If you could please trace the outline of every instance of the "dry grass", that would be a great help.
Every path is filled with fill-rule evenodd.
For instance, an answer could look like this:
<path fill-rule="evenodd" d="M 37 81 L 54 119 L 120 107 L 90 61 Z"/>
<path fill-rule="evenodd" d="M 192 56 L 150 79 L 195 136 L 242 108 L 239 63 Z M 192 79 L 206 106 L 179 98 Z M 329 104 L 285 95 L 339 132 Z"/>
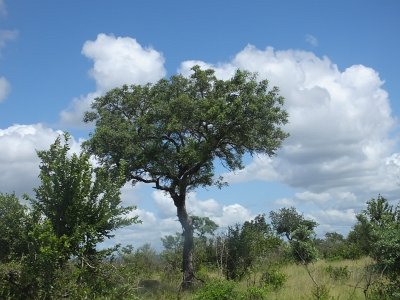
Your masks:
<path fill-rule="evenodd" d="M 321 286 L 325 286 L 329 292 L 329 299 L 342 300 L 351 300 L 364 299 L 363 289 L 366 283 L 364 275 L 364 268 L 370 261 L 368 258 L 354 261 L 350 260 L 346 260 L 334 262 L 319 261 L 315 264 L 311 265 L 309 269 L 316 282 Z M 270 299 L 281 299 L 290 300 L 311 299 L 313 291 L 315 291 L 315 285 L 309 276 L 304 266 L 300 265 L 288 265 L 282 270 L 288 277 L 287 281 L 283 289 L 277 292 L 272 294 Z M 347 267 L 350 272 L 350 278 L 343 280 L 335 280 L 331 278 L 326 270 L 327 266 L 338 267 Z"/>
<path fill-rule="evenodd" d="M 335 300 L 365 300 L 363 289 L 366 285 L 364 268 L 371 262 L 367 257 L 359 260 L 347 260 L 331 262 L 319 261 L 310 266 L 309 270 L 319 285 L 326 287 L 329 292 L 329 297 L 324 299 Z M 292 264 L 284 267 L 281 271 L 287 275 L 287 280 L 282 289 L 276 292 L 270 292 L 267 299 L 272 300 L 308 300 L 313 299 L 312 293 L 316 287 L 309 276 L 305 267 L 301 265 Z M 150 293 L 146 295 L 142 295 L 141 299 L 177 299 L 179 282 L 163 282 L 164 288 L 155 293 Z M 335 280 L 331 278 L 326 270 L 327 266 L 338 267 L 346 267 L 350 272 L 349 278 L 344 280 Z M 189 292 L 180 294 L 180 300 L 186 300 L 193 299 L 193 294 Z M 236 290 L 243 291 L 247 288 L 247 283 L 245 280 L 237 284 Z M 218 274 L 214 273 L 208 274 L 209 278 L 219 278 Z"/>

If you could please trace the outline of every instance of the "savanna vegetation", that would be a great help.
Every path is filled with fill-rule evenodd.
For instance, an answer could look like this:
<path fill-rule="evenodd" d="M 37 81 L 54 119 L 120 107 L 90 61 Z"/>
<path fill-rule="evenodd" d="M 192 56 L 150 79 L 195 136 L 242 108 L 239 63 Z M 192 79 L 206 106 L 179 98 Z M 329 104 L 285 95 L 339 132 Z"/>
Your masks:
<path fill-rule="evenodd" d="M 95 121 L 95 130 L 79 154 L 71 154 L 68 134 L 59 137 L 47 150 L 37 151 L 40 161 L 40 183 L 31 196 L 20 200 L 13 194 L 0 194 L 0 299 L 400 299 L 400 204 L 394 205 L 382 196 L 367 201 L 366 209 L 357 215 L 357 222 L 346 237 L 336 232 L 329 232 L 322 238 L 316 236 L 317 223 L 305 217 L 293 207 L 281 208 L 227 228 L 221 228 L 209 218 L 189 215 L 186 208 L 186 195 L 191 190 L 202 186 L 225 185 L 222 178 L 215 179 L 214 165 L 218 160 L 230 170 L 241 168 L 243 155 L 257 153 L 273 155 L 287 135 L 280 127 L 288 121 L 283 101 L 276 88 L 269 89 L 266 81 L 258 82 L 253 74 L 240 71 L 230 80 L 217 80 L 212 71 L 194 67 L 192 77 L 173 76 L 170 80 L 162 80 L 153 85 L 124 87 L 115 89 L 94 101 L 92 111 L 86 114 L 86 121 Z M 171 195 L 183 232 L 161 237 L 163 249 L 157 252 L 149 243 L 137 248 L 135 244 L 105 248 L 99 245 L 113 236 L 114 230 L 128 225 L 141 226 L 134 207 L 123 207 L 119 190 L 127 182 L 144 182 Z M 96 165 L 90 162 L 93 154 L 97 161 Z"/>

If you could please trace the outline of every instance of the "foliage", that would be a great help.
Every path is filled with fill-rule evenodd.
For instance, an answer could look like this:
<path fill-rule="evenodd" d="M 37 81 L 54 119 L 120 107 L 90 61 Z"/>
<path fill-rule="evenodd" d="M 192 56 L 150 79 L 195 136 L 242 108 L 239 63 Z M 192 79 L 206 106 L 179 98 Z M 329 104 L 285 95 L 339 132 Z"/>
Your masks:
<path fill-rule="evenodd" d="M 279 235 L 284 235 L 290 241 L 295 230 L 302 226 L 306 230 L 313 230 L 317 225 L 315 221 L 305 219 L 303 215 L 299 214 L 293 206 L 289 208 L 282 208 L 276 212 L 274 211 L 270 212 L 271 225 L 274 229 Z"/>
<path fill-rule="evenodd" d="M 349 240 L 356 244 L 355 236 L 360 239 L 360 247 L 364 247 L 368 249 L 361 248 L 364 253 L 368 253 L 376 262 L 371 266 L 379 280 L 370 283 L 371 289 L 371 295 L 380 299 L 395 299 L 399 298 L 400 292 L 399 284 L 400 280 L 400 208 L 399 203 L 396 207 L 390 204 L 388 200 L 379 195 L 377 199 L 373 198 L 367 202 L 367 207 L 362 213 L 357 216 L 358 221 L 349 235 Z"/>
<path fill-rule="evenodd" d="M 369 299 L 376 300 L 400 300 L 400 279 L 398 278 L 394 280 L 389 280 L 381 278 L 381 279 L 374 283 L 369 294 Z"/>
<path fill-rule="evenodd" d="M 221 279 L 217 279 L 208 282 L 195 293 L 194 300 L 230 300 L 239 299 L 237 291 L 235 291 L 235 282 Z"/>
<path fill-rule="evenodd" d="M 265 287 L 259 287 L 251 286 L 246 289 L 243 294 L 242 299 L 254 300 L 258 300 L 267 299 L 267 297 L 269 293 L 268 289 Z"/>
<path fill-rule="evenodd" d="M 27 251 L 24 236 L 24 232 L 27 215 L 27 210 L 25 206 L 21 205 L 17 197 L 13 194 L 4 194 L 0 193 L 0 262 L 7 262 L 14 258 L 21 257 Z"/>
<path fill-rule="evenodd" d="M 400 206 L 395 207 L 389 204 L 388 200 L 379 195 L 377 199 L 372 199 L 367 202 L 367 207 L 358 218 L 359 222 L 354 226 L 356 227 L 362 223 L 368 230 L 366 233 L 369 243 L 369 253 L 376 261 L 376 266 L 386 274 L 394 278 L 400 275 Z"/>
<path fill-rule="evenodd" d="M 337 260 L 355 257 L 350 254 L 351 250 L 349 244 L 342 234 L 334 232 L 327 232 L 325 235 L 325 239 L 316 239 L 316 247 L 323 258 L 331 260 Z"/>
<path fill-rule="evenodd" d="M 277 234 L 284 235 L 288 240 L 290 244 L 292 257 L 298 262 L 306 265 L 316 259 L 317 255 L 317 251 L 315 247 L 315 234 L 314 229 L 317 225 L 316 221 L 305 219 L 303 215 L 299 214 L 294 207 L 289 208 L 281 208 L 278 212 L 270 211 L 271 224 Z"/>
<path fill-rule="evenodd" d="M 327 268 L 326 266 L 326 271 L 333 280 L 338 281 L 343 281 L 349 279 L 351 274 L 348 268 L 348 266 L 341 266 L 335 267 L 331 265 L 330 264 Z"/>
<path fill-rule="evenodd" d="M 68 133 L 63 135 L 64 141 L 59 136 L 51 146 L 49 150 L 36 152 L 41 160 L 39 177 L 42 185 L 35 189 L 36 199 L 30 199 L 34 210 L 44 217 L 51 225 L 57 238 L 63 238 L 68 239 L 64 250 L 67 251 L 66 259 L 73 255 L 80 258 L 82 264 L 90 264 L 97 254 L 96 245 L 113 236 L 111 232 L 121 227 L 138 222 L 137 217 L 126 217 L 134 208 L 121 206 L 120 189 L 125 181 L 121 173 L 118 178 L 110 178 L 109 174 L 102 168 L 94 168 L 90 163 L 88 154 L 84 153 L 68 155 L 70 149 Z"/>
<path fill-rule="evenodd" d="M 184 286 L 189 285 L 194 278 L 193 261 L 193 221 L 186 211 L 186 196 L 189 191 L 201 186 L 222 185 L 222 180 L 214 180 L 214 161 L 218 158 L 228 169 L 233 170 L 243 167 L 242 158 L 245 153 L 262 153 L 273 155 L 287 135 L 280 127 L 287 122 L 287 114 L 283 107 L 283 100 L 277 88 L 269 89 L 267 81 L 257 82 L 255 75 L 238 70 L 231 80 L 217 80 L 212 69 L 202 70 L 195 65 L 191 78 L 186 78 L 180 75 L 172 76 L 169 80 L 163 79 L 154 84 L 125 86 L 111 90 L 103 96 L 96 99 L 92 105 L 93 111 L 86 113 L 85 122 L 95 121 L 96 129 L 84 146 L 90 153 L 95 155 L 103 166 L 111 173 L 118 174 L 122 161 L 126 162 L 125 171 L 126 181 L 150 183 L 157 189 L 165 191 L 170 195 L 177 209 L 178 218 L 182 226 L 184 235 L 183 256 Z"/>
<path fill-rule="evenodd" d="M 330 293 L 329 288 L 325 285 L 317 285 L 319 286 L 314 286 L 311 293 L 312 297 L 312 299 L 321 300 L 328 300 L 332 299 L 330 295 Z"/>
<path fill-rule="evenodd" d="M 114 249 L 97 250 L 97 244 L 112 236 L 112 231 L 123 226 L 137 222 L 137 217 L 125 217 L 132 211 L 132 207 L 121 207 L 120 188 L 124 182 L 122 175 L 118 178 L 111 178 L 103 168 L 93 168 L 89 161 L 89 156 L 85 153 L 69 155 L 69 134 L 63 134 L 64 142 L 60 137 L 50 146 L 50 150 L 37 152 L 41 161 L 39 177 L 42 183 L 35 191 L 36 199 L 25 197 L 32 202 L 29 210 L 20 204 L 14 195 L 0 195 L 0 227 L 4 233 L 0 241 L 3 245 L 0 259 L 8 262 L 9 270 L 1 275 L 1 294 L 13 299 L 59 299 L 78 289 L 92 295 L 105 293 L 109 285 L 106 281 L 111 277 L 105 274 L 103 259 Z M 71 259 L 78 263 L 71 272 L 63 273 L 68 266 Z"/>
<path fill-rule="evenodd" d="M 214 239 L 215 232 L 218 228 L 218 225 L 208 217 L 191 216 L 193 223 L 194 235 L 195 233 L 194 242 L 195 247 L 194 258 L 194 264 L 196 269 L 200 269 L 202 264 L 209 265 L 215 264 L 215 260 Z"/>
<path fill-rule="evenodd" d="M 278 127 L 287 122 L 287 113 L 282 109 L 283 99 L 278 93 L 278 88 L 269 89 L 267 81 L 256 82 L 254 75 L 239 70 L 232 79 L 224 81 L 216 78 L 213 70 L 201 70 L 197 65 L 189 79 L 180 75 L 174 76 L 169 80 L 163 79 L 153 85 L 138 86 L 134 85 L 111 90 L 105 96 L 97 98 L 91 107 L 95 110 L 86 114 L 85 121 L 96 121 L 96 130 L 85 144 L 86 148 L 98 157 L 107 168 L 113 171 L 123 158 L 128 162 L 126 167 L 128 180 L 150 182 L 157 187 L 173 194 L 179 192 L 179 184 L 185 184 L 186 191 L 195 187 L 213 184 L 213 160 L 218 157 L 231 169 L 242 168 L 242 155 L 246 152 L 263 152 L 272 155 L 287 135 Z"/>
<path fill-rule="evenodd" d="M 271 288 L 272 290 L 276 291 L 282 288 L 286 282 L 287 280 L 287 275 L 275 268 L 272 268 L 262 273 L 262 281 L 266 286 Z"/>
<path fill-rule="evenodd" d="M 314 261 L 317 257 L 317 251 L 315 247 L 314 241 L 315 237 L 315 232 L 304 225 L 300 225 L 300 226 L 292 232 L 290 243 L 292 252 L 292 256 L 296 261 L 306 265 Z"/>
<path fill-rule="evenodd" d="M 174 235 L 168 235 L 161 238 L 164 249 L 161 253 L 161 258 L 165 261 L 166 265 L 166 270 L 165 270 L 168 274 L 175 273 L 180 271 L 182 267 L 182 255 L 181 255 L 183 247 L 183 239 L 182 234 L 177 233 Z"/>
<path fill-rule="evenodd" d="M 275 236 L 273 234 L 270 227 L 266 222 L 264 215 L 257 215 L 254 220 L 247 221 L 241 226 L 238 224 L 228 229 L 227 242 L 226 276 L 227 279 L 241 279 L 251 270 L 258 265 L 260 259 L 266 257 L 268 252 L 270 252 L 277 248 L 281 243 L 279 239 Z"/>
<path fill-rule="evenodd" d="M 218 225 L 208 217 L 191 216 L 193 223 L 193 227 L 194 231 L 200 238 L 204 238 L 208 235 L 209 235 L 213 236 L 215 231 L 218 229 Z"/>
<path fill-rule="evenodd" d="M 372 225 L 364 214 L 359 214 L 355 217 L 357 218 L 357 222 L 349 233 L 347 239 L 348 243 L 351 245 L 355 252 L 361 254 L 358 256 L 365 255 L 369 255 L 370 253 L 371 247 L 370 247 L 373 242 L 372 231 Z"/>

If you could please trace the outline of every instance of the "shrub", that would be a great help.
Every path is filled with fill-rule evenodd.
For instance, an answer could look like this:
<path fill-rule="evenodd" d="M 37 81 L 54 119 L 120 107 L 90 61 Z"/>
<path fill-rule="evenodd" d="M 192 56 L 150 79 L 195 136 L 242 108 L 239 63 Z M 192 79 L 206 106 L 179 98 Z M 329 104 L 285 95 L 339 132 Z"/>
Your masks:
<path fill-rule="evenodd" d="M 194 298 L 196 300 L 230 300 L 239 299 L 237 294 L 234 290 L 235 284 L 233 281 L 221 280 L 215 280 L 213 281 L 207 282 L 204 286 L 197 291 Z"/>
<path fill-rule="evenodd" d="M 330 265 L 331 266 L 326 267 L 325 271 L 328 273 L 330 278 L 336 281 L 341 280 L 346 280 L 350 278 L 350 272 L 347 266 L 339 267 L 334 267 Z"/>
<path fill-rule="evenodd" d="M 242 299 L 251 300 L 258 300 L 267 299 L 268 291 L 268 289 L 264 287 L 256 287 L 252 286 L 254 287 L 250 287 L 246 290 Z"/>
<path fill-rule="evenodd" d="M 319 286 L 314 286 L 314 288 L 312 290 L 312 299 L 321 300 L 326 300 L 333 299 L 330 297 L 330 293 L 328 287 L 325 285 L 317 285 Z"/>
<path fill-rule="evenodd" d="M 275 269 L 271 269 L 271 270 L 266 271 L 262 274 L 262 278 L 261 279 L 264 284 L 276 291 L 282 288 L 287 280 L 287 275 Z"/>

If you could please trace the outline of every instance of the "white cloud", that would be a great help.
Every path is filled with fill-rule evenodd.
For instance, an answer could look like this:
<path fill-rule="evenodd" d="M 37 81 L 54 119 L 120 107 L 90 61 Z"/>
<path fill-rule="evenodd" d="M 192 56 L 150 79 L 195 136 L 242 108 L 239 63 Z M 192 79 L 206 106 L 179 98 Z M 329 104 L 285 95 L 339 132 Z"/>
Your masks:
<path fill-rule="evenodd" d="M 0 77 L 0 102 L 1 102 L 6 98 L 9 93 L 10 89 L 10 85 L 8 81 L 4 77 Z"/>
<path fill-rule="evenodd" d="M 171 198 L 167 194 L 162 191 L 157 190 L 152 193 L 157 209 L 157 215 L 152 212 L 141 209 L 135 210 L 132 214 L 136 214 L 143 223 L 129 226 L 117 231 L 115 239 L 108 243 L 117 242 L 123 244 L 134 244 L 134 246 L 139 246 L 145 243 L 150 243 L 158 249 L 161 249 L 161 238 L 167 235 L 173 235 L 177 232 L 182 232 L 181 226 L 176 215 L 176 209 Z M 222 230 L 237 223 L 242 223 L 251 219 L 254 217 L 248 209 L 239 204 L 221 205 L 214 199 L 201 200 L 197 199 L 196 193 L 192 192 L 188 194 L 186 207 L 189 214 L 199 216 L 208 217 L 218 224 Z M 124 204 L 130 205 L 124 199 Z"/>
<path fill-rule="evenodd" d="M 304 191 L 306 192 L 300 192 L 295 194 L 295 198 L 300 201 L 305 202 L 309 202 L 321 205 L 323 205 L 332 200 L 332 198 L 330 194 L 325 192 L 323 193 L 313 193 L 309 191 Z"/>
<path fill-rule="evenodd" d="M 93 60 L 94 65 L 90 72 L 91 76 L 95 79 L 99 91 L 106 91 L 112 88 L 126 84 L 145 84 L 149 82 L 154 82 L 165 76 L 166 72 L 164 66 L 164 59 L 161 53 L 151 48 L 143 48 L 135 39 L 128 37 L 117 37 L 100 33 L 95 41 L 86 41 L 83 47 L 82 52 L 85 56 Z"/>
<path fill-rule="evenodd" d="M 92 126 L 83 122 L 85 112 L 90 110 L 91 103 L 93 102 L 95 98 L 101 96 L 100 92 L 95 92 L 85 95 L 81 96 L 77 98 L 73 99 L 68 108 L 60 112 L 60 117 L 62 125 L 69 126 L 77 128 L 86 128 Z"/>
<path fill-rule="evenodd" d="M 233 172 L 223 174 L 224 179 L 231 184 L 239 182 L 243 182 L 257 180 L 266 180 L 270 181 L 279 180 L 280 176 L 274 168 L 272 162 L 273 162 L 272 158 L 264 155 L 255 155 L 252 162 L 243 169 L 237 170 Z"/>
<path fill-rule="evenodd" d="M 354 210 L 355 209 L 338 210 L 332 209 L 328 209 L 330 210 L 320 210 L 316 212 L 311 213 L 308 217 L 314 219 L 320 224 L 334 225 L 339 224 L 343 226 L 351 226 L 355 223 L 356 219 L 356 214 Z"/>
<path fill-rule="evenodd" d="M 252 46 L 247 46 L 229 62 L 216 65 L 202 63 L 214 68 L 221 78 L 230 78 L 236 68 L 246 69 L 259 74 L 259 78 L 267 78 L 271 84 L 280 87 L 281 93 L 286 99 L 286 105 L 289 115 L 289 123 L 285 128 L 291 135 L 284 143 L 283 147 L 273 159 L 256 157 L 244 170 L 226 176 L 233 182 L 264 178 L 266 180 L 277 179 L 289 185 L 319 193 L 333 188 L 347 190 L 354 188 L 361 190 L 371 188 L 385 172 L 386 160 L 392 153 L 395 142 L 388 137 L 395 122 L 391 115 L 390 103 L 387 92 L 382 88 L 383 82 L 375 70 L 361 65 L 354 65 L 341 72 L 327 57 L 319 58 L 310 52 L 290 50 L 284 51 L 276 51 L 271 48 L 260 50 Z M 181 64 L 180 72 L 187 74 L 191 66 L 200 62 L 196 61 L 187 61 Z M 390 182 L 387 177 L 384 182 Z"/>
<path fill-rule="evenodd" d="M 187 201 L 186 208 L 189 214 L 204 217 L 208 217 L 217 223 L 222 228 L 249 220 L 253 217 L 250 211 L 246 208 L 239 204 L 223 205 L 219 204 L 215 199 L 199 200 L 195 192 L 190 192 L 187 196 Z M 154 191 L 152 194 L 158 209 L 160 218 L 171 218 L 177 221 L 176 212 L 176 208 L 170 196 L 162 191 Z"/>
<path fill-rule="evenodd" d="M 93 61 L 93 67 L 90 71 L 90 76 L 96 81 L 96 91 L 84 96 L 74 99 L 70 107 L 60 113 L 60 119 L 62 124 L 73 127 L 83 127 L 83 112 L 90 110 L 90 105 L 95 97 L 99 97 L 109 90 L 126 84 L 143 84 L 155 82 L 164 77 L 166 73 L 164 65 L 165 60 L 161 53 L 150 47 L 145 48 L 138 43 L 135 39 L 128 37 L 117 37 L 100 33 L 94 41 L 86 41 L 83 46 L 82 50 L 82 54 Z"/>
<path fill-rule="evenodd" d="M 24 193 L 31 193 L 33 187 L 37 186 L 38 182 L 39 166 L 40 161 L 37 156 L 36 150 L 47 150 L 49 147 L 62 132 L 51 129 L 46 127 L 41 124 L 35 124 L 31 125 L 14 125 L 4 129 L 0 129 L 0 192 L 7 193 L 15 192 L 18 196 Z M 78 142 L 73 139 L 71 141 L 71 150 L 75 152 L 79 150 L 80 147 Z"/>
<path fill-rule="evenodd" d="M 233 57 L 229 62 L 214 64 L 198 61 L 186 61 L 182 63 L 179 70 L 184 75 L 190 74 L 190 68 L 196 64 L 215 69 L 217 77 L 228 79 L 233 75 L 236 69 L 243 69 L 258 73 L 260 79 L 268 79 L 271 85 L 279 87 L 282 95 L 286 98 L 285 106 L 289 114 L 289 123 L 284 127 L 291 135 L 284 143 L 277 156 L 271 158 L 258 156 L 242 170 L 224 175 L 228 182 L 233 183 L 253 180 L 278 181 L 299 190 L 293 197 L 275 200 L 275 204 L 289 206 L 296 204 L 304 208 L 319 211 L 318 219 L 322 227 L 327 228 L 345 221 L 349 224 L 354 221 L 354 209 L 359 211 L 366 201 L 379 193 L 394 195 L 400 191 L 400 154 L 394 153 L 397 141 L 391 137 L 391 131 L 397 122 L 392 116 L 388 93 L 383 88 L 383 82 L 376 70 L 362 65 L 353 65 L 341 71 L 328 57 L 318 57 L 311 52 L 291 50 L 275 51 L 272 47 L 261 50 L 253 46 L 247 46 Z M 318 42 L 309 36 L 309 42 Z"/>
<path fill-rule="evenodd" d="M 176 216 L 176 209 L 174 204 L 173 201 L 168 194 L 162 191 L 157 190 L 152 192 L 152 196 L 158 209 L 158 213 L 161 218 L 167 218 L 171 217 Z"/>
<path fill-rule="evenodd" d="M 275 199 L 274 204 L 280 207 L 291 207 L 295 206 L 295 201 L 294 203 L 293 199 L 287 198 L 281 198 L 276 200 Z"/>
<path fill-rule="evenodd" d="M 317 47 L 319 43 L 317 38 L 314 36 L 310 34 L 307 34 L 305 37 L 305 41 L 309 44 L 314 47 Z"/>

